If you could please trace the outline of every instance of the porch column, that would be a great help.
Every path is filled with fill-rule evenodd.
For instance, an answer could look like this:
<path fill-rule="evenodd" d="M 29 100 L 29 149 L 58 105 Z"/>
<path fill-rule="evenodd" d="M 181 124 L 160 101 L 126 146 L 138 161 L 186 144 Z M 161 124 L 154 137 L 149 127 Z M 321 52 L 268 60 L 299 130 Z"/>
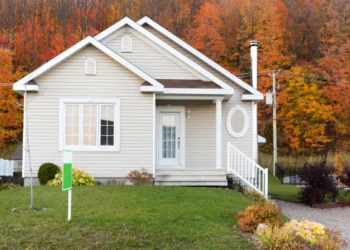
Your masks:
<path fill-rule="evenodd" d="M 216 106 L 216 169 L 222 169 L 222 100 L 224 99 L 217 99 L 215 100 Z"/>

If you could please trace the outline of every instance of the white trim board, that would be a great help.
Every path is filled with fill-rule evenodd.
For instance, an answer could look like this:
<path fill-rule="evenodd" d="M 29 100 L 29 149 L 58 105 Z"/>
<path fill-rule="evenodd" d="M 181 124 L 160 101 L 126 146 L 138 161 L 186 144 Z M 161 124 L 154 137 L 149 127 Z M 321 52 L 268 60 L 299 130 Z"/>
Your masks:
<path fill-rule="evenodd" d="M 202 74 L 209 79 L 217 84 L 224 89 L 233 89 L 233 88 L 221 80 L 199 65 L 178 51 L 144 28 L 133 21 L 130 18 L 126 17 L 121 20 L 96 36 L 95 37 L 96 40 L 100 41 L 110 35 L 114 32 L 118 30 L 123 26 L 128 25 L 133 28 L 140 33 L 145 36 L 158 45 L 188 65 Z"/>
<path fill-rule="evenodd" d="M 240 86 L 244 89 L 250 92 L 255 95 L 262 96 L 262 93 L 261 93 L 257 90 L 231 73 L 218 64 L 213 61 L 197 50 L 164 28 L 149 18 L 148 17 L 144 17 L 138 21 L 137 22 L 138 24 L 142 26 L 142 25 L 147 24 L 173 41 L 206 63 L 227 77 Z M 261 101 L 264 98 L 262 97 Z"/>
<path fill-rule="evenodd" d="M 13 90 L 18 91 L 23 91 L 26 83 L 33 79 L 38 77 L 58 64 L 84 48 L 88 45 L 92 45 L 109 56 L 113 59 L 121 64 L 140 77 L 154 86 L 154 87 L 161 88 L 163 87 L 163 85 L 147 74 L 135 66 L 119 55 L 114 52 L 104 45 L 93 38 L 89 36 L 84 39 L 65 51 L 54 58 L 40 67 L 36 70 L 24 77 L 13 85 Z M 27 91 L 29 86 L 27 85 Z"/>

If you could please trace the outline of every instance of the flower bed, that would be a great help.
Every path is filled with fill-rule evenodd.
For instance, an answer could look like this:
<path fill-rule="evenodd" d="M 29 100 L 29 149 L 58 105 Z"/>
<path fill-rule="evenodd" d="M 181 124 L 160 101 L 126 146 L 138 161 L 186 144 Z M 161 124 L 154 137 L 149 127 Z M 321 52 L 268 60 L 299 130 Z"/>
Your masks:
<path fill-rule="evenodd" d="M 258 243 L 260 249 L 279 250 L 308 250 L 312 249 L 317 250 L 339 250 L 346 246 L 342 240 L 339 233 L 326 228 L 321 224 L 305 220 L 299 222 L 295 220 L 285 223 L 282 220 L 282 214 L 278 206 L 272 201 L 261 201 L 253 203 L 253 204 L 237 214 L 241 231 L 250 233 L 253 232 L 259 240 Z"/>

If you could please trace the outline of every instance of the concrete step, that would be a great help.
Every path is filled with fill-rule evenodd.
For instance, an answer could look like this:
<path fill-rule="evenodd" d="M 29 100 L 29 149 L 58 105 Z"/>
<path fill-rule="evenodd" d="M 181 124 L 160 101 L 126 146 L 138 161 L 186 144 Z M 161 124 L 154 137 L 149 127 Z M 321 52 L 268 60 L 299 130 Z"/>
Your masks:
<path fill-rule="evenodd" d="M 227 181 L 163 181 L 155 181 L 154 185 L 161 186 L 222 186 L 226 187 L 227 185 Z"/>
<path fill-rule="evenodd" d="M 169 176 L 167 175 L 176 176 L 226 176 L 226 171 L 224 170 L 214 170 L 216 169 L 210 170 L 194 170 L 180 169 L 178 170 L 156 170 L 156 176 Z"/>
<path fill-rule="evenodd" d="M 155 180 L 156 181 L 162 181 L 160 182 L 169 181 L 187 181 L 194 182 L 198 181 L 201 182 L 212 181 L 216 182 L 217 181 L 223 181 L 223 182 L 227 181 L 227 179 L 226 175 L 211 175 L 213 176 L 205 175 L 156 175 Z"/>

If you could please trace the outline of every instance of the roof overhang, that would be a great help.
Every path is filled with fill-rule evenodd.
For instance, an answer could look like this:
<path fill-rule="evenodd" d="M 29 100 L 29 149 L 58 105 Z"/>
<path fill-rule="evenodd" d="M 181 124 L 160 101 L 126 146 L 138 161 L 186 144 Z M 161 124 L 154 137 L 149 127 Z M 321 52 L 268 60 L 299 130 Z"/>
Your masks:
<path fill-rule="evenodd" d="M 27 84 L 32 80 L 40 76 L 57 65 L 82 49 L 89 45 L 93 46 L 127 68 L 128 69 L 149 83 L 158 90 L 162 90 L 163 85 L 153 78 L 146 73 L 141 70 L 116 53 L 93 38 L 89 36 L 84 39 L 65 51 L 54 58 L 20 80 L 13 85 L 13 90 L 22 94 L 26 91 L 34 91 L 39 92 L 39 86 Z"/>
<path fill-rule="evenodd" d="M 259 95 L 255 94 L 257 95 L 251 94 L 242 94 L 241 99 L 243 101 L 254 101 L 259 102 L 263 100 L 264 98 L 263 94 L 260 93 Z"/>
<path fill-rule="evenodd" d="M 190 95 L 192 94 L 183 95 L 177 94 L 179 95 L 171 95 L 157 94 L 156 96 L 156 100 L 170 100 L 174 101 L 179 100 L 186 100 L 205 101 L 209 101 L 222 100 L 227 100 L 227 98 L 225 99 L 225 96 L 217 95 Z"/>
<path fill-rule="evenodd" d="M 157 99 L 176 100 L 215 100 L 219 98 L 226 100 L 230 99 L 234 92 L 232 88 L 232 90 L 216 89 L 200 89 L 178 88 L 164 88 L 163 92 L 158 95 L 157 94 Z"/>

